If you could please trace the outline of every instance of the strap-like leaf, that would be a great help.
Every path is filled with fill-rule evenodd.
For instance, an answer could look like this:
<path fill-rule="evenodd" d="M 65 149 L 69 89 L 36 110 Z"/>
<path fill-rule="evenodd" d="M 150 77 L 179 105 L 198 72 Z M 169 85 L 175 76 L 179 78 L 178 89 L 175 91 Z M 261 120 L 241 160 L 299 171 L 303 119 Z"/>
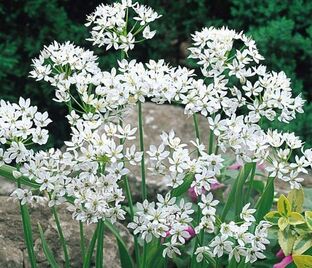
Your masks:
<path fill-rule="evenodd" d="M 56 261 L 50 248 L 49 247 L 47 242 L 44 236 L 44 234 L 41 226 L 38 222 L 38 226 L 40 237 L 42 244 L 43 251 L 48 262 L 52 268 L 58 268 L 59 266 Z"/>
<path fill-rule="evenodd" d="M 254 172 L 256 168 L 256 163 L 246 163 L 242 168 L 242 169 L 238 178 L 236 179 L 238 180 L 237 185 L 235 192 L 235 215 L 238 216 L 242 209 L 244 205 L 243 190 L 243 188 L 251 172 L 251 176 L 254 176 Z M 253 177 L 252 180 L 250 181 L 253 181 Z"/>
<path fill-rule="evenodd" d="M 232 186 L 232 188 L 222 212 L 221 219 L 223 222 L 231 207 L 235 204 L 235 211 L 237 216 L 239 212 L 240 212 L 243 206 L 242 188 L 243 188 L 245 182 L 253 167 L 255 163 L 248 163 L 243 167 L 241 168 L 239 173 Z"/>
<path fill-rule="evenodd" d="M 264 215 L 266 215 L 270 210 L 272 206 L 274 197 L 274 177 L 270 177 L 268 180 L 264 191 L 256 205 L 257 212 L 256 213 L 256 221 L 258 222 L 263 219 Z"/>
<path fill-rule="evenodd" d="M 171 191 L 171 196 L 174 197 L 178 197 L 185 193 L 190 187 L 192 183 L 194 178 L 194 174 L 191 173 L 186 175 L 182 184 L 176 188 Z"/>
<path fill-rule="evenodd" d="M 115 237 L 117 241 L 118 245 L 119 252 L 121 265 L 122 268 L 132 268 L 134 267 L 132 258 L 131 257 L 129 253 L 126 245 L 119 233 L 119 232 L 113 225 L 113 224 L 107 221 L 104 221 L 104 225 L 110 230 Z"/>
<path fill-rule="evenodd" d="M 28 209 L 26 205 L 22 205 L 20 201 L 20 210 L 22 218 L 23 227 L 24 235 L 25 240 L 29 258 L 30 263 L 32 268 L 37 268 L 36 257 L 34 250 L 34 246 L 32 234 L 31 222 L 29 213 Z M 20 183 L 18 181 L 18 187 L 20 187 Z"/>

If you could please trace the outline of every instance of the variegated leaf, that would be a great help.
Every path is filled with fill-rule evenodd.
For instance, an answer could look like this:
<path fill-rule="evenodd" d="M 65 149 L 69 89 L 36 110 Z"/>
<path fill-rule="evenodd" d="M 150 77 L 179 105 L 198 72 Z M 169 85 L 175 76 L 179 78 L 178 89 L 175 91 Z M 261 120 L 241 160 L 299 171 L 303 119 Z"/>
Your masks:
<path fill-rule="evenodd" d="M 285 255 L 286 256 L 290 255 L 292 251 L 294 243 L 296 239 L 296 237 L 295 236 L 291 234 L 290 230 L 286 230 L 282 231 L 280 230 L 278 233 L 278 240 L 279 244 L 283 251 Z"/>
<path fill-rule="evenodd" d="M 291 207 L 290 203 L 287 198 L 283 195 L 281 195 L 280 198 L 279 198 L 277 203 L 278 211 L 281 215 L 287 216 L 289 215 L 291 211 Z"/>
<path fill-rule="evenodd" d="M 287 198 L 289 201 L 291 206 L 291 210 L 295 212 L 301 213 L 302 211 L 303 204 L 304 200 L 304 192 L 302 188 L 298 189 L 292 189 L 289 193 L 287 197 Z"/>
<path fill-rule="evenodd" d="M 312 247 L 312 234 L 306 234 L 298 237 L 295 242 L 293 248 L 293 254 L 295 255 L 299 255 L 303 254 L 306 251 Z"/>

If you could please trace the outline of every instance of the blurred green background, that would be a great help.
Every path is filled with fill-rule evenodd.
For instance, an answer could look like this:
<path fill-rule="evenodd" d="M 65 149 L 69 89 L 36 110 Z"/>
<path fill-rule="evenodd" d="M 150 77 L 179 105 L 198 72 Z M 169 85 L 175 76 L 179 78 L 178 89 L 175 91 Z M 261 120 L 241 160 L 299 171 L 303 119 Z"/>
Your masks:
<path fill-rule="evenodd" d="M 308 0 L 263 0 L 259 1 L 249 0 L 176 0 L 151 0 L 140 2 L 151 6 L 159 13 L 164 16 L 151 26 L 158 32 L 155 38 L 137 46 L 135 51 L 130 55 L 140 60 L 145 61 L 149 59 L 164 59 L 172 64 L 186 64 L 185 57 L 185 49 L 190 43 L 190 34 L 204 26 L 219 26 L 226 25 L 238 31 L 242 30 L 253 36 L 257 43 L 261 54 L 265 56 L 267 66 L 276 71 L 283 70 L 292 80 L 292 86 L 295 94 L 302 93 L 306 100 L 305 113 L 298 116 L 297 120 L 286 126 L 273 122 L 270 126 L 282 129 L 292 131 L 304 138 L 308 146 L 312 146 L 312 114 L 311 93 L 312 82 L 310 78 L 312 66 L 312 27 L 311 23 L 312 1 Z M 61 145 L 63 140 L 68 138 L 68 129 L 64 117 L 66 112 L 64 107 L 52 101 L 54 90 L 44 82 L 37 82 L 27 77 L 31 67 L 31 59 L 37 56 L 42 47 L 55 40 L 61 42 L 69 40 L 78 45 L 95 50 L 101 58 L 101 64 L 103 68 L 109 68 L 115 64 L 114 53 L 109 53 L 101 49 L 92 48 L 89 42 L 85 41 L 88 32 L 84 25 L 86 14 L 91 13 L 99 3 L 110 3 L 114 1 L 79 0 L 0 0 L 0 99 L 16 101 L 19 96 L 28 97 L 41 109 L 48 110 L 51 117 L 54 122 L 50 127 L 52 137 L 50 144 L 57 146 Z"/>

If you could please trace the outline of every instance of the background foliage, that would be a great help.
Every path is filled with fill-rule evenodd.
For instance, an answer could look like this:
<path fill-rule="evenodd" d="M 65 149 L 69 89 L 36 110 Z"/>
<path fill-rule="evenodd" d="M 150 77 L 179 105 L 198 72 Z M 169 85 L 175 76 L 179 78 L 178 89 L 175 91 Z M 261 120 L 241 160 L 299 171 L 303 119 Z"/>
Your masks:
<path fill-rule="evenodd" d="M 304 114 L 284 129 L 294 131 L 305 139 L 308 145 L 312 146 L 312 130 L 311 125 L 312 115 L 311 92 L 312 82 L 310 78 L 312 66 L 312 1 L 306 0 L 264 0 L 260 1 L 246 0 L 178 0 L 174 1 L 164 0 L 148 0 L 139 2 L 150 5 L 164 16 L 151 28 L 156 28 L 158 32 L 155 38 L 137 47 L 133 54 L 138 59 L 144 61 L 150 58 L 155 59 L 163 58 L 173 64 L 185 64 L 186 48 L 190 42 L 190 34 L 204 26 L 217 26 L 226 25 L 239 31 L 243 30 L 252 35 L 270 68 L 277 71 L 284 70 L 292 80 L 292 86 L 296 94 L 302 93 L 307 101 Z M 40 108 L 48 111 L 54 122 L 50 127 L 52 138 L 50 143 L 59 146 L 59 142 L 65 139 L 68 134 L 67 123 L 63 120 L 65 112 L 63 107 L 52 101 L 54 90 L 45 84 L 36 82 L 28 77 L 32 58 L 37 56 L 42 47 L 55 40 L 61 42 L 69 40 L 87 48 L 91 48 L 91 44 L 84 40 L 89 35 L 84 25 L 86 14 L 91 13 L 98 4 L 114 1 L 84 0 L 1 0 L 0 5 L 0 99 L 16 101 L 19 96 L 30 97 L 34 103 Z M 95 49 L 97 54 L 101 56 L 103 68 L 107 68 L 115 64 L 114 55 L 99 49 Z M 275 121 L 271 126 L 279 128 L 279 124 Z"/>

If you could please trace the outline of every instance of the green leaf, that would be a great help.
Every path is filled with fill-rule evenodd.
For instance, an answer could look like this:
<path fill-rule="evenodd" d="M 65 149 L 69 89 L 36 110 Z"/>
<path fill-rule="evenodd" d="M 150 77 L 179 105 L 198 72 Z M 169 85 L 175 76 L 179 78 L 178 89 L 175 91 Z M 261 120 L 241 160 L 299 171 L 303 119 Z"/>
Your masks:
<path fill-rule="evenodd" d="M 270 177 L 268 180 L 264 191 L 257 203 L 256 206 L 257 211 L 256 214 L 256 221 L 258 222 L 263 219 L 264 215 L 269 212 L 272 206 L 274 197 L 274 177 Z"/>
<path fill-rule="evenodd" d="M 236 216 L 240 212 L 243 205 L 242 188 L 244 185 L 244 183 L 248 177 L 249 174 L 253 167 L 254 163 L 248 163 L 243 167 L 241 168 L 236 179 L 235 180 L 232 186 L 231 190 L 224 207 L 222 212 L 221 219 L 223 222 L 226 217 L 227 214 L 232 206 L 235 205 L 235 212 Z"/>
<path fill-rule="evenodd" d="M 49 264 L 52 268 L 58 268 L 59 266 L 56 261 L 50 248 L 49 247 L 47 242 L 44 236 L 44 234 L 41 226 L 38 222 L 38 226 L 40 237 L 42 244 L 43 251 L 47 260 Z"/>
<path fill-rule="evenodd" d="M 244 205 L 243 187 L 244 187 L 246 181 L 249 176 L 250 172 L 252 177 L 254 174 L 256 167 L 256 163 L 246 163 L 242 168 L 240 174 L 238 178 L 238 181 L 235 193 L 235 213 L 236 217 L 241 211 Z M 250 181 L 253 181 L 253 177 L 252 180 Z"/>
<path fill-rule="evenodd" d="M 209 254 L 208 253 L 204 253 L 204 257 L 207 262 L 213 266 L 211 267 L 216 267 L 216 262 L 214 258 Z"/>
<path fill-rule="evenodd" d="M 305 219 L 304 218 L 300 213 L 296 212 L 291 212 L 288 217 L 288 220 L 289 224 L 294 225 L 302 224 L 305 223 Z"/>
<path fill-rule="evenodd" d="M 298 189 L 294 189 L 290 191 L 287 197 L 288 201 L 289 200 L 291 207 L 291 211 L 292 211 L 296 212 L 301 213 L 302 211 L 304 200 L 304 192 L 302 188 Z"/>
<path fill-rule="evenodd" d="M 263 181 L 259 180 L 254 180 L 252 183 L 252 188 L 257 191 L 257 192 L 261 194 L 262 192 L 263 194 L 264 188 L 265 186 Z M 250 185 L 251 183 L 249 180 L 246 184 L 246 185 Z"/>
<path fill-rule="evenodd" d="M 282 217 L 280 218 L 279 218 L 278 222 L 278 226 L 280 230 L 284 231 L 286 227 L 287 227 L 289 223 L 287 218 L 286 217 Z"/>
<path fill-rule="evenodd" d="M 293 235 L 292 235 L 290 230 L 288 229 L 287 229 L 283 231 L 279 230 L 278 235 L 278 240 L 279 244 L 283 251 L 285 255 L 286 256 L 290 255 L 292 251 L 294 243 L 295 243 L 296 237 Z"/>
<path fill-rule="evenodd" d="M 163 247 L 161 246 L 160 241 L 161 238 L 157 239 L 154 238 L 151 242 L 147 244 L 147 250 L 146 248 L 147 253 L 146 260 L 146 266 L 149 267 L 158 268 L 163 267 L 164 260 L 165 260 L 162 256 Z"/>
<path fill-rule="evenodd" d="M 278 211 L 270 211 L 272 212 L 268 212 L 264 217 L 264 219 L 270 222 L 271 224 L 276 225 L 278 224 L 278 221 L 280 217 L 280 215 Z"/>
<path fill-rule="evenodd" d="M 287 216 L 289 215 L 291 211 L 291 207 L 290 203 L 287 198 L 283 195 L 282 194 L 278 200 L 277 204 L 278 212 L 282 215 Z"/>
<path fill-rule="evenodd" d="M 17 179 L 13 176 L 13 172 L 18 170 L 14 167 L 12 167 L 8 165 L 2 165 L 0 168 L 0 176 L 2 176 L 6 179 L 13 182 L 17 182 Z M 19 178 L 19 182 L 24 185 L 26 185 L 31 187 L 34 189 L 39 189 L 41 185 L 35 182 L 34 182 L 23 176 Z"/>
<path fill-rule="evenodd" d="M 291 256 L 293 257 L 293 261 L 294 261 L 298 268 L 311 268 L 312 266 L 312 256 L 304 255 L 293 255 L 295 256 Z"/>
<path fill-rule="evenodd" d="M 97 226 L 95 231 L 94 232 L 91 240 L 89 244 L 88 250 L 86 256 L 84 258 L 83 268 L 87 268 L 91 267 L 91 260 L 93 253 L 97 237 L 98 231 L 98 226 Z"/>
<path fill-rule="evenodd" d="M 304 235 L 308 233 L 312 233 L 311 230 L 306 223 L 305 224 L 301 224 L 296 226 L 295 227 L 296 232 L 300 235 Z"/>
<path fill-rule="evenodd" d="M 185 193 L 190 187 L 194 179 L 194 174 L 191 173 L 186 175 L 182 184 L 176 188 L 171 191 L 171 196 L 174 197 L 178 197 Z"/>
<path fill-rule="evenodd" d="M 113 224 L 107 221 L 104 221 L 104 225 L 110 230 L 115 237 L 117 241 L 118 245 L 120 259 L 121 265 L 122 268 L 133 268 L 134 266 L 133 261 L 129 253 L 126 245 L 119 233 L 119 230 L 116 229 Z"/>
<path fill-rule="evenodd" d="M 300 235 L 296 240 L 293 247 L 293 255 L 300 255 L 302 254 L 312 247 L 312 235 L 310 234 L 306 234 L 304 235 Z"/>
<path fill-rule="evenodd" d="M 306 223 L 310 230 L 312 230 L 312 211 L 306 211 L 305 213 L 305 217 Z"/>
<path fill-rule="evenodd" d="M 22 218 L 23 228 L 24 233 L 24 237 L 26 244 L 28 254 L 30 263 L 32 268 L 37 267 L 36 261 L 36 257 L 34 251 L 34 246 L 32 234 L 31 224 L 30 217 L 28 209 L 26 205 L 21 205 L 21 202 L 20 204 L 20 210 Z M 19 184 L 18 186 L 20 187 L 20 183 L 17 184 Z"/>

